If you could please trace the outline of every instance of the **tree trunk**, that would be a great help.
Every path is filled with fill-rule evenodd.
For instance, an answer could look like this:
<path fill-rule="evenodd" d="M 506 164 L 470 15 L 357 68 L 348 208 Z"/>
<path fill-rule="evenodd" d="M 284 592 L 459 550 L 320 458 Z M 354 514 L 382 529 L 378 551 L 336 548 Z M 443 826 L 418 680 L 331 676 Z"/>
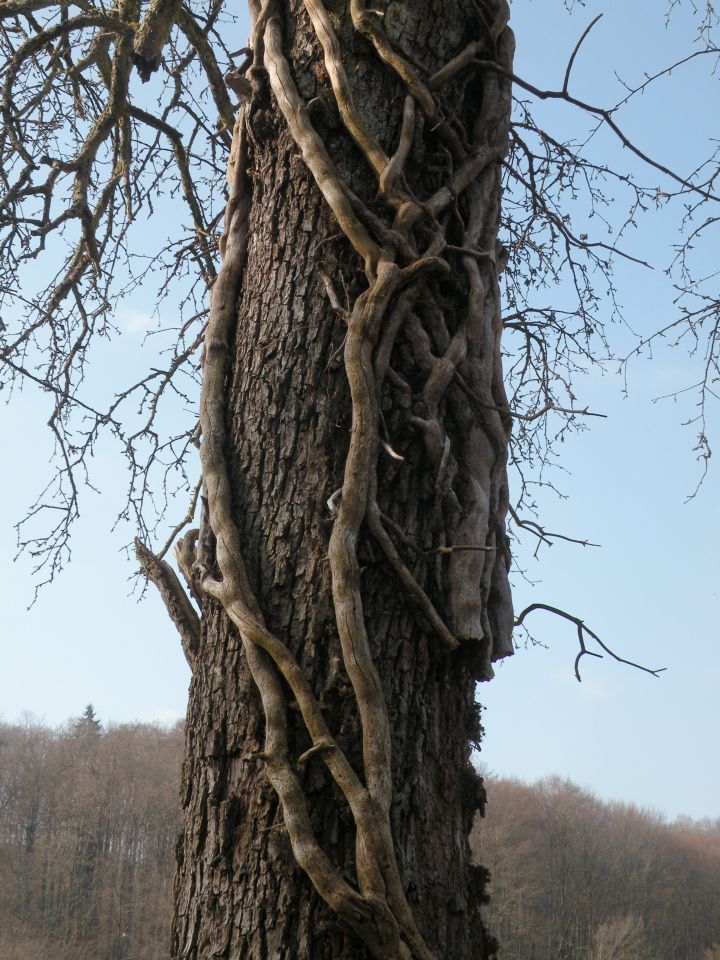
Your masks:
<path fill-rule="evenodd" d="M 438 959 L 482 960 L 493 952 L 479 916 L 485 873 L 470 864 L 468 834 L 483 790 L 470 764 L 470 747 L 481 735 L 474 683 L 491 675 L 490 661 L 511 652 L 505 466 L 510 423 L 500 370 L 498 276 L 499 168 L 507 137 L 509 83 L 495 74 L 464 69 L 437 86 L 438 117 L 414 108 L 415 128 L 397 195 L 428 200 L 453 183 L 452 195 L 408 233 L 410 246 L 429 250 L 437 223 L 446 242 L 431 253 L 448 267 L 413 277 L 393 294 L 374 343 L 374 370 L 379 400 L 376 511 L 365 514 L 357 549 L 365 626 L 387 706 L 392 753 L 391 829 L 402 886 L 426 944 Z M 332 539 L 356 409 L 342 357 L 352 349 L 347 316 L 368 286 L 366 264 L 343 231 L 278 104 L 273 49 L 260 65 L 257 42 L 282 35 L 282 48 L 309 119 L 325 146 L 365 228 L 384 249 L 400 204 L 378 198 L 378 183 L 336 103 L 311 4 L 285 0 L 264 35 L 256 30 L 252 101 L 246 106 L 244 194 L 249 199 L 247 233 L 224 396 L 225 454 L 232 490 L 232 510 L 250 585 L 269 631 L 284 642 L 307 677 L 331 732 L 361 781 L 366 782 L 360 714 L 338 634 Z M 183 783 L 184 830 L 179 838 L 172 957 L 332 960 L 378 956 L 320 897 L 293 852 L 279 798 L 266 776 L 265 719 L 241 633 L 219 602 L 203 595 L 202 636 L 191 683 Z M 512 44 L 504 4 L 443 0 L 386 3 L 379 22 L 393 47 L 426 83 L 473 41 L 477 58 L 511 68 Z M 350 3 L 326 0 L 327 21 L 334 30 L 358 116 L 387 157 L 393 157 L 418 97 L 406 97 L 406 83 L 351 19 Z M 312 744 L 289 686 L 284 683 L 290 756 L 307 801 L 315 838 L 348 885 L 358 885 L 355 820 L 320 753 L 298 762 Z M 454 172 L 483 148 L 491 157 L 468 184 L 453 181 Z M 413 259 L 400 241 L 393 255 L 403 269 Z M 452 651 L 442 640 L 443 625 L 461 643 Z"/>

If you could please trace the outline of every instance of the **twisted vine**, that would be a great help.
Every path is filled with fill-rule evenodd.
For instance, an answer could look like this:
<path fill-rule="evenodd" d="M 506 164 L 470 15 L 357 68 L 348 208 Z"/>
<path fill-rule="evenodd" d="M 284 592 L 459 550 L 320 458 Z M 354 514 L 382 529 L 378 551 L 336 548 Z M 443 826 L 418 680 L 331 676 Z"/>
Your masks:
<path fill-rule="evenodd" d="M 369 41 L 378 59 L 407 90 L 397 150 L 389 157 L 364 122 L 355 103 L 332 21 L 321 0 L 303 0 L 320 46 L 339 116 L 376 180 L 378 192 L 393 214 L 389 223 L 370 216 L 339 173 L 296 86 L 283 46 L 283 29 L 277 0 L 250 1 L 253 25 L 252 93 L 236 119 L 228 174 L 229 198 L 221 247 L 223 262 L 212 290 L 205 345 L 200 414 L 202 472 L 213 555 L 199 549 L 190 568 L 184 539 L 177 556 L 191 581 L 220 603 L 240 634 L 250 670 L 260 693 L 266 724 L 263 758 L 267 775 L 278 796 L 295 858 L 326 903 L 357 933 L 377 960 L 433 960 L 434 955 L 422 938 L 402 888 L 391 832 L 392 764 L 388 709 L 365 624 L 358 546 L 366 526 L 420 614 L 436 636 L 444 656 L 468 643 L 482 649 L 480 676 L 492 676 L 490 661 L 511 651 L 512 612 L 507 577 L 509 559 L 504 524 L 508 502 L 505 470 L 511 421 L 502 385 L 496 246 L 499 217 L 499 166 L 507 150 L 511 87 L 501 71 L 485 80 L 482 107 L 470 132 L 446 117 L 441 98 L 442 70 L 429 86 L 387 37 L 378 17 L 357 0 L 351 4 L 352 27 Z M 226 458 L 225 392 L 235 311 L 247 250 L 251 186 L 247 175 L 252 100 L 266 79 L 289 131 L 339 227 L 363 263 L 366 286 L 349 309 L 342 309 L 330 276 L 323 276 L 331 305 L 347 320 L 344 360 L 352 407 L 352 423 L 341 489 L 333 496 L 334 520 L 328 551 L 335 618 L 346 672 L 354 692 L 361 722 L 364 783 L 357 775 L 329 729 L 316 696 L 287 644 L 267 628 L 247 576 L 238 529 L 232 517 L 232 490 Z M 384 517 L 378 502 L 378 464 L 382 449 L 393 450 L 381 435 L 383 390 L 412 391 L 392 363 L 394 345 L 402 332 L 426 378 L 417 406 L 406 422 L 421 437 L 436 492 L 433 526 L 439 533 L 433 561 L 446 600 L 444 614 L 431 598 L 411 557 L 402 557 L 408 540 Z M 294 766 L 318 754 L 348 803 L 356 828 L 357 889 L 351 886 L 323 852 L 311 828 L 308 805 Z M 420 122 L 449 156 L 446 183 L 421 200 L 413 194 L 406 172 Z M 450 331 L 437 294 L 437 284 L 453 274 L 452 257 L 458 257 L 467 292 L 465 313 Z M 284 681 L 290 688 L 313 744 L 296 762 L 289 756 Z M 503 71 L 511 71 L 513 44 L 505 1 L 493 2 L 493 49 Z M 464 426 L 462 437 L 446 425 L 446 409 Z M 467 482 L 457 485 L 458 463 L 466 464 Z M 202 528 L 191 545 L 209 542 Z"/>

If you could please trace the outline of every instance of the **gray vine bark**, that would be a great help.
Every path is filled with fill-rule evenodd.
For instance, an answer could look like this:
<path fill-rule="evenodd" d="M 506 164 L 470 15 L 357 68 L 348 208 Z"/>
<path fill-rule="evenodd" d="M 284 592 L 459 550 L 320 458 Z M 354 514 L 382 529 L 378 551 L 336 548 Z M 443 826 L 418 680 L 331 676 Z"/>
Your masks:
<path fill-rule="evenodd" d="M 195 565 L 183 564 L 202 602 L 202 640 L 194 647 L 183 783 L 184 831 L 179 839 L 172 957 L 331 960 L 372 957 L 482 959 L 493 953 L 479 916 L 486 873 L 470 864 L 468 834 L 483 791 L 468 758 L 480 735 L 475 681 L 491 677 L 491 661 L 511 652 L 512 611 L 508 583 L 506 454 L 511 422 L 502 383 L 498 281 L 500 178 L 509 122 L 509 81 L 474 61 L 511 68 L 513 44 L 503 0 L 422 0 L 382 4 L 382 18 L 357 2 L 286 2 L 254 7 L 252 97 L 241 107 L 231 160 L 223 268 L 216 284 L 206 347 L 202 454 L 207 504 Z M 372 661 L 368 671 L 352 648 L 364 626 Z M 382 844 L 388 820 L 396 868 Z M 321 142 L 333 167 L 311 152 Z M 381 742 L 383 715 L 390 731 L 387 744 Z"/>

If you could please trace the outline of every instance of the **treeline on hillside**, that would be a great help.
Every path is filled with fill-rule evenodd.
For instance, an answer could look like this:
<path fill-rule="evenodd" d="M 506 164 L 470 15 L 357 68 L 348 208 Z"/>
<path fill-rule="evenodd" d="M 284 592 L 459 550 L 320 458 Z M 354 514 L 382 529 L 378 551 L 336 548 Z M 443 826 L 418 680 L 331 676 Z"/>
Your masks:
<path fill-rule="evenodd" d="M 669 824 L 661 816 L 624 804 L 603 802 L 568 781 L 552 778 L 531 786 L 512 780 L 488 778 L 489 802 L 485 819 L 477 822 L 472 837 L 475 860 L 491 869 L 491 901 L 486 910 L 487 924 L 501 943 L 501 960 L 720 960 L 720 819 L 712 822 L 678 821 Z"/>
<path fill-rule="evenodd" d="M 183 743 L 182 727 L 168 729 L 139 724 L 114 726 L 104 731 L 90 705 L 82 717 L 58 731 L 32 723 L 0 726 L 0 960 L 164 960 L 168 957 L 170 901 L 174 859 L 173 848 L 179 827 L 178 785 Z"/>
<path fill-rule="evenodd" d="M 0 960 L 167 960 L 169 939 L 170 901 L 179 810 L 178 786 L 183 744 L 182 724 L 172 729 L 143 724 L 121 725 L 103 729 L 90 705 L 82 716 L 58 731 L 33 723 L 0 726 Z M 486 818 L 477 823 L 472 837 L 476 859 L 493 872 L 486 921 L 501 943 L 500 960 L 720 960 L 720 910 L 720 823 L 666 822 L 659 816 L 627 805 L 603 803 L 571 783 L 553 778 L 534 785 L 487 777 L 489 800 Z"/>

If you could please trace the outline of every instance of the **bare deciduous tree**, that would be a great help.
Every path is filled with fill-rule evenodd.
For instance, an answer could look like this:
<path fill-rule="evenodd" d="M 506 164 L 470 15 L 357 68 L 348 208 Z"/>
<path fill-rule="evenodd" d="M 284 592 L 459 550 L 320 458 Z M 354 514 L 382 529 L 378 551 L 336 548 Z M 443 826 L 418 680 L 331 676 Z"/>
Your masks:
<path fill-rule="evenodd" d="M 51 578 L 64 561 L 83 477 L 99 438 L 109 430 L 124 446 L 132 476 L 125 515 L 138 523 L 137 557 L 168 607 L 192 670 L 183 792 L 185 827 L 179 846 L 172 956 L 464 958 L 487 956 L 493 947 L 478 918 L 486 872 L 470 865 L 467 836 L 482 793 L 469 754 L 480 735 L 474 682 L 492 677 L 492 662 L 513 652 L 507 516 L 541 543 L 556 537 L 532 518 L 532 470 L 546 459 L 548 444 L 593 412 L 575 402 L 573 375 L 593 360 L 604 335 L 597 320 L 598 276 L 610 281 L 613 258 L 638 259 L 622 249 L 624 227 L 659 194 L 544 131 L 524 98 L 563 101 L 611 132 L 616 142 L 667 184 L 662 197 L 688 197 L 699 211 L 717 203 L 713 160 L 687 178 L 645 155 L 621 128 L 617 111 L 580 100 L 571 93 L 571 70 L 589 27 L 574 45 L 559 89 L 543 90 L 513 73 L 514 42 L 506 0 L 365 4 L 364 0 L 250 0 L 251 42 L 241 51 L 224 3 L 118 0 L 111 5 L 55 0 L 2 0 L 2 294 L 22 310 L 3 328 L 2 363 L 7 381 L 33 381 L 56 398 L 50 424 L 58 446 L 58 472 L 20 529 L 20 540 Z M 169 355 L 103 406 L 79 390 L 96 341 L 113 335 L 113 302 L 143 281 L 151 264 L 163 295 L 182 289 Z M 582 188 L 594 208 L 605 203 L 605 183 L 624 193 L 628 213 L 609 242 L 576 229 L 566 207 Z M 183 226 L 158 251 L 132 232 L 177 195 L 184 200 Z M 146 545 L 178 484 L 193 490 L 186 516 L 156 553 Z M 576 300 L 562 311 L 536 299 L 534 292 L 568 279 Z M 55 274 L 45 289 L 27 292 L 17 279 L 42 256 Z M 683 331 L 718 323 L 714 300 L 678 320 Z M 175 542 L 175 556 L 188 591 L 163 555 L 192 520 L 199 502 L 200 525 Z M 702 398 L 711 387 L 718 338 L 711 332 Z M 713 54 L 710 11 L 696 55 Z M 167 413 L 169 398 L 192 410 L 184 419 Z M 194 446 L 200 446 L 201 482 L 191 474 Z M 591 632 L 575 617 L 582 654 Z M 511 505 L 508 462 L 520 477 Z M 500 286 L 507 263 L 506 312 L 501 314 Z M 511 359 L 504 375 L 502 333 Z"/>

